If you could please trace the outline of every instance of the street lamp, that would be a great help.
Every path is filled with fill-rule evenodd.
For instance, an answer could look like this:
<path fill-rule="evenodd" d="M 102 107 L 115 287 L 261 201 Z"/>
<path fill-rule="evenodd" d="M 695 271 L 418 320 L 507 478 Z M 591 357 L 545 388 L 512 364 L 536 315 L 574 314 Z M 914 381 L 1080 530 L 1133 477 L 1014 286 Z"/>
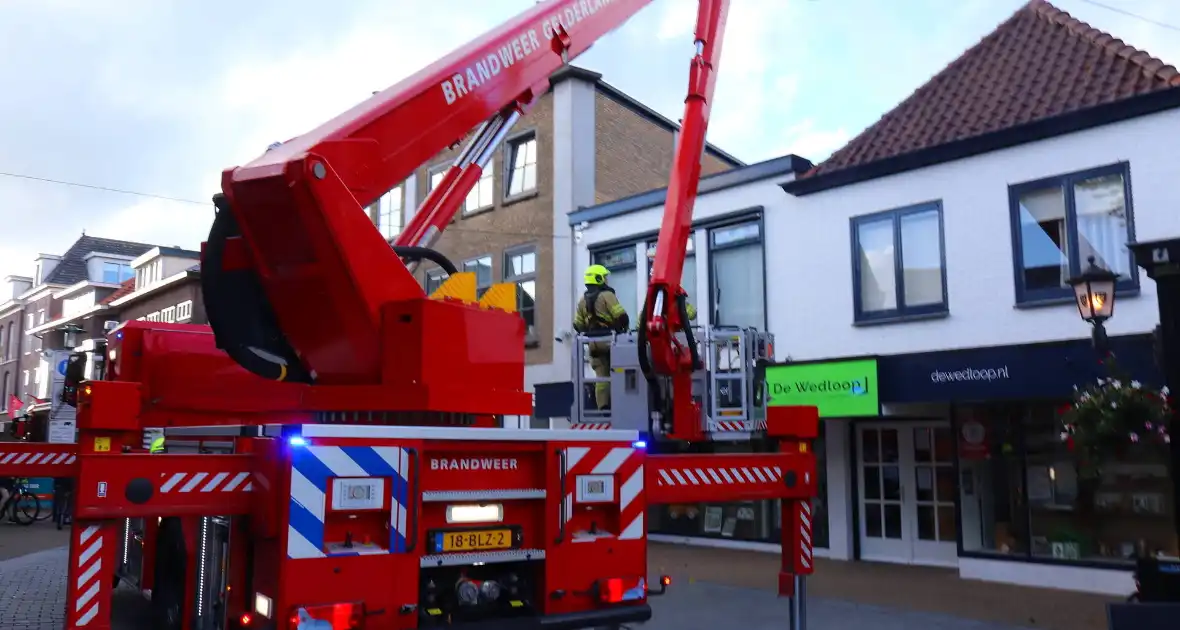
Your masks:
<path fill-rule="evenodd" d="M 1105 354 L 1107 346 L 1107 336 L 1103 323 L 1112 317 L 1115 303 L 1115 286 L 1119 275 L 1097 265 L 1094 256 L 1089 256 L 1087 268 L 1078 276 L 1072 278 L 1067 281 L 1073 288 L 1080 317 L 1093 326 L 1093 341 L 1096 349 Z"/>
<path fill-rule="evenodd" d="M 78 334 L 85 331 L 83 328 L 75 324 L 69 324 L 59 328 L 63 333 L 63 348 L 72 349 L 79 345 L 78 340 Z"/>

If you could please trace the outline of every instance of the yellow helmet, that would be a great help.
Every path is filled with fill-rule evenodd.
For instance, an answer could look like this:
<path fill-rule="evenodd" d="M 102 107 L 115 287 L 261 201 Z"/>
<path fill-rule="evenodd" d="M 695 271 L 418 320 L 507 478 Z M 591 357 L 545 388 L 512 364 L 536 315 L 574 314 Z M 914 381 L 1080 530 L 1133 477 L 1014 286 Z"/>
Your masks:
<path fill-rule="evenodd" d="M 607 275 L 611 272 L 605 266 L 598 264 L 593 264 L 586 268 L 584 275 L 584 283 L 587 285 L 600 285 L 605 284 Z"/>

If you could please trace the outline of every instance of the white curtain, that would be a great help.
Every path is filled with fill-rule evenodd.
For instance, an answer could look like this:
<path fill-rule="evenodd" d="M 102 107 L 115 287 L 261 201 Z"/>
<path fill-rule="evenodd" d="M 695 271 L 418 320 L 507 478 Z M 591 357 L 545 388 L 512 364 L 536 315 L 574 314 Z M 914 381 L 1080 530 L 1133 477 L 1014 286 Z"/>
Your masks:
<path fill-rule="evenodd" d="M 713 289 L 715 310 L 718 316 L 712 325 L 725 326 L 749 327 L 765 330 L 764 283 L 762 248 L 760 242 L 748 245 L 712 251 L 710 255 L 713 269 Z"/>
<path fill-rule="evenodd" d="M 1125 277 L 1131 274 L 1130 259 L 1126 246 L 1128 240 L 1127 217 L 1123 177 L 1116 174 L 1083 181 L 1076 185 L 1074 191 L 1078 229 L 1080 262 L 1084 270 L 1089 256 L 1094 256 L 1097 264 Z"/>

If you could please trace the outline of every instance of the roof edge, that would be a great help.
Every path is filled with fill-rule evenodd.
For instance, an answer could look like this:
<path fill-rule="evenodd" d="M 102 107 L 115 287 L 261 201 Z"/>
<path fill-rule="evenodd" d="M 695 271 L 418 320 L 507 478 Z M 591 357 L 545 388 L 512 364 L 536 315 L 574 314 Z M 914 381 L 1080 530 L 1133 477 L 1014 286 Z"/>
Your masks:
<path fill-rule="evenodd" d="M 671 132 L 679 131 L 680 125 L 617 88 L 603 80 L 603 74 L 576 66 L 567 65 L 550 76 L 550 90 L 559 83 L 571 79 L 581 80 L 591 83 L 605 95 L 649 121 Z M 734 168 L 741 168 L 749 165 L 748 164 L 729 153 L 706 141 L 706 151 L 716 157 L 728 163 Z"/>
<path fill-rule="evenodd" d="M 838 170 L 799 177 L 782 185 L 783 191 L 798 197 L 911 171 L 1100 127 L 1174 109 L 1180 108 L 1180 87 L 1137 96 L 1066 113 L 989 133 Z"/>
<path fill-rule="evenodd" d="M 798 175 L 814 167 L 809 160 L 793 154 L 778 157 L 738 168 L 720 172 L 701 178 L 698 187 L 698 197 L 707 194 L 766 179 L 790 175 Z M 624 215 L 663 204 L 667 194 L 667 186 L 612 201 L 581 208 L 569 213 L 568 218 L 571 226 L 584 222 L 593 222 Z"/>

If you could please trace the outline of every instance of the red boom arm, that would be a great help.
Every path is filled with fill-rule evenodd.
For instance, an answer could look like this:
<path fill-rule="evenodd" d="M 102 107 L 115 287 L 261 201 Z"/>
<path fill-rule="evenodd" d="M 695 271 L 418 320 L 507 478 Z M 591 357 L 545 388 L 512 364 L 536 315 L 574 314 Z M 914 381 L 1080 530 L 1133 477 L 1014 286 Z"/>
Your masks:
<path fill-rule="evenodd" d="M 549 77 L 601 37 L 624 23 L 651 0 L 551 0 L 541 3 L 461 49 L 311 131 L 275 147 L 252 162 L 223 172 L 221 212 L 230 211 L 234 224 L 217 256 L 221 270 L 251 270 L 286 344 L 311 381 L 324 385 L 358 385 L 382 382 L 382 311 L 387 304 L 423 299 L 423 292 L 408 269 L 360 209 L 415 172 L 421 164 L 483 124 L 394 244 L 396 248 L 431 245 L 452 218 L 510 128 L 548 86 Z M 684 326 L 675 309 L 691 217 L 728 0 L 701 0 L 683 129 L 675 157 L 653 279 L 644 316 L 655 372 L 674 377 L 677 391 L 690 391 L 677 383 L 691 371 L 692 360 L 671 334 Z"/>

